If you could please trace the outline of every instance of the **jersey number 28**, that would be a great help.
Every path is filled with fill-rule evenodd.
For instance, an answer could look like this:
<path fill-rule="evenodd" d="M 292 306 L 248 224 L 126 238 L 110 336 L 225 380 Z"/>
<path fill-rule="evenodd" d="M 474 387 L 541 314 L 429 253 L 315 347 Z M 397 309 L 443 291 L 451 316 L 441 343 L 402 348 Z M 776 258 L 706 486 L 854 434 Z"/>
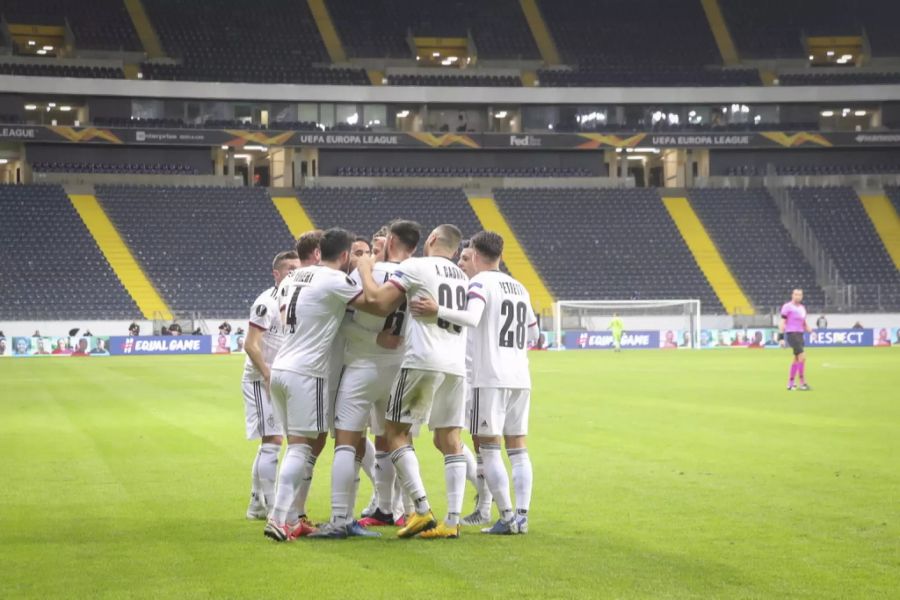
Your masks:
<path fill-rule="evenodd" d="M 501 304 L 500 308 L 501 316 L 505 318 L 503 326 L 501 327 L 499 343 L 500 347 L 524 349 L 525 344 L 526 330 L 527 308 L 525 302 L 519 302 L 515 304 L 509 300 L 504 300 Z M 515 324 L 515 331 L 510 331 Z"/>

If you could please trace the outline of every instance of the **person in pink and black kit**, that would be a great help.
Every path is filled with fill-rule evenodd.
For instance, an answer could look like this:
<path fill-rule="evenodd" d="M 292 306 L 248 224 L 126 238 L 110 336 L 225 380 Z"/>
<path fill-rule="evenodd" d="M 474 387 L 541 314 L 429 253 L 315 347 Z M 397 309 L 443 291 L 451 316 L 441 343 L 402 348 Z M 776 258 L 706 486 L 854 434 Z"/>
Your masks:
<path fill-rule="evenodd" d="M 779 324 L 780 344 L 783 348 L 786 342 L 791 348 L 794 355 L 790 370 L 789 382 L 787 387 L 788 391 L 796 389 L 803 391 L 811 390 L 805 379 L 805 366 L 804 333 L 813 331 L 806 322 L 807 312 L 806 308 L 802 303 L 804 292 L 800 289 L 793 289 L 791 301 L 784 304 L 781 310 L 781 320 Z M 795 379 L 799 376 L 800 388 L 795 387 Z"/>

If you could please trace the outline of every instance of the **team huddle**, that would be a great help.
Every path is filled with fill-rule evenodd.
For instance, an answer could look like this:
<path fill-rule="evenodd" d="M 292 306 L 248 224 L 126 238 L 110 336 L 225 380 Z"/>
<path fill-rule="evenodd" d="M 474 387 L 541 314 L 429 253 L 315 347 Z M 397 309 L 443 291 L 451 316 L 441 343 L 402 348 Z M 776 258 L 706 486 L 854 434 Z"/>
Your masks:
<path fill-rule="evenodd" d="M 421 227 L 413 221 L 395 220 L 367 241 L 339 228 L 305 233 L 298 239 L 296 251 L 276 255 L 272 268 L 276 285 L 262 293 L 251 308 L 243 381 L 248 438 L 262 441 L 253 464 L 249 519 L 266 519 L 265 536 L 281 543 L 303 536 L 314 538 L 378 537 L 372 527 L 399 526 L 397 537 L 458 538 L 461 525 L 489 525 L 494 502 L 500 518 L 481 532 L 493 534 L 527 533 L 533 471 L 526 446 L 531 384 L 526 350 L 540 335 L 526 287 L 499 269 L 504 239 L 488 230 L 475 234 L 461 250 L 461 231 L 453 225 L 438 225 L 422 243 L 422 256 L 413 257 L 420 244 Z M 413 442 L 423 424 L 433 432 L 433 443 L 443 456 L 448 511 L 440 523 L 432 513 Z M 331 519 L 316 527 L 307 517 L 306 504 L 317 460 L 330 432 L 335 440 L 331 479 Z M 354 516 L 361 471 L 372 480 L 375 493 L 359 521 Z M 476 508 L 470 515 L 461 517 L 466 481 L 476 486 Z M 511 466 L 514 497 L 500 449 L 504 441 Z M 462 427 L 469 427 L 476 453 L 461 442 Z M 288 445 L 279 469 L 278 456 L 284 441 Z"/>

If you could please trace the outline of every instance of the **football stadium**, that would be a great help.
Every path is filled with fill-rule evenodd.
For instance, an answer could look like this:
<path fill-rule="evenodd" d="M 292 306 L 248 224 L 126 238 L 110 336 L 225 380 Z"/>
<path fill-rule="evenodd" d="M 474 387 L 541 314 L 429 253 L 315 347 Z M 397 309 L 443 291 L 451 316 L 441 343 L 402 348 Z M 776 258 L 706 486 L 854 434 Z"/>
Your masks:
<path fill-rule="evenodd" d="M 899 598 L 900 591 L 900 2 L 883 0 L 0 0 L 0 594 L 5 598 L 462 598 Z"/>

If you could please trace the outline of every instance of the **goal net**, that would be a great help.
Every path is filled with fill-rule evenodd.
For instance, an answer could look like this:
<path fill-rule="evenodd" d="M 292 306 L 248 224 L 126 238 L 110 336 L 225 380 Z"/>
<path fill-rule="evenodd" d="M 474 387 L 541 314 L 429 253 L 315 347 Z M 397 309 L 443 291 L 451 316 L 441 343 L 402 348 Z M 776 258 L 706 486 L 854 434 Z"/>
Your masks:
<path fill-rule="evenodd" d="M 554 319 L 555 339 L 551 341 L 555 349 L 610 349 L 614 346 L 611 326 L 614 316 L 619 317 L 623 329 L 622 348 L 698 348 L 696 341 L 700 339 L 700 301 L 695 299 L 681 300 L 661 300 L 598 301 L 558 301 L 554 303 Z"/>

